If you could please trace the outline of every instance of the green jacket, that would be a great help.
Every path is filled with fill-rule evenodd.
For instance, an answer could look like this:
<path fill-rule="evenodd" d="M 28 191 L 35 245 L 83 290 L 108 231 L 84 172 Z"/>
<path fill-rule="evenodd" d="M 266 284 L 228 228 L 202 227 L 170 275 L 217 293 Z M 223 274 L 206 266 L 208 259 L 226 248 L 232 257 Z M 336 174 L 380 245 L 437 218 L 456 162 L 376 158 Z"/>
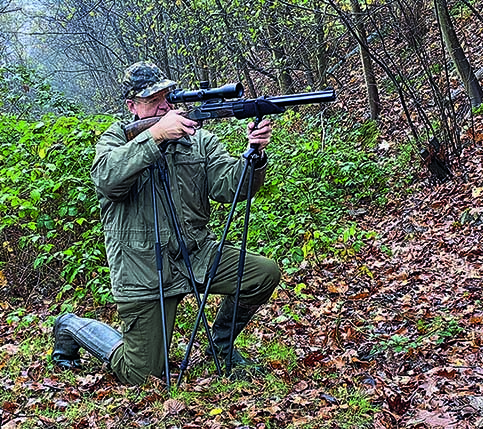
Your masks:
<path fill-rule="evenodd" d="M 201 284 L 219 243 L 207 227 L 210 217 L 210 199 L 227 204 L 232 201 L 245 163 L 244 157 L 232 158 L 215 135 L 201 129 L 195 134 L 167 146 L 164 156 L 148 131 L 144 131 L 131 141 L 126 141 L 121 123 L 114 123 L 101 137 L 96 147 L 96 155 L 91 172 L 99 198 L 114 299 L 118 302 L 159 299 L 159 283 L 154 244 L 155 240 L 154 217 L 150 166 L 159 161 L 167 167 L 170 189 L 181 230 L 191 256 L 191 262 L 196 280 Z M 163 283 L 165 297 L 188 293 L 191 289 L 184 261 L 181 256 L 162 188 L 158 170 L 154 170 L 155 190 L 161 247 L 163 252 Z M 262 162 L 263 166 L 255 170 L 254 193 L 260 188 L 265 176 L 266 162 Z M 246 198 L 246 185 L 242 197 Z"/>

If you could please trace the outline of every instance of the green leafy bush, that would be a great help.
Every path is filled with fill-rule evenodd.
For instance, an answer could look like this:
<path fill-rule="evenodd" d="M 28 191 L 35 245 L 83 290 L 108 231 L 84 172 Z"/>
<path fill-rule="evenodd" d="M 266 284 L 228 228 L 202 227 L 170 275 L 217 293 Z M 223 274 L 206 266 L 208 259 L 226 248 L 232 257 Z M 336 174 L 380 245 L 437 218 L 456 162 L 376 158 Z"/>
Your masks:
<path fill-rule="evenodd" d="M 275 124 L 272 142 L 267 149 L 269 164 L 265 185 L 259 192 L 253 205 L 250 218 L 249 247 L 278 260 L 290 271 L 304 260 L 321 259 L 330 254 L 349 256 L 359 250 L 365 239 L 372 237 L 373 233 L 359 230 L 355 222 L 343 221 L 350 209 L 356 209 L 369 204 L 383 205 L 391 188 L 390 180 L 395 180 L 396 168 L 404 169 L 406 165 L 398 164 L 393 157 L 379 158 L 376 153 L 378 130 L 375 122 L 370 121 L 348 130 L 341 126 L 342 118 L 334 117 L 324 126 L 325 140 L 321 141 L 322 129 L 317 118 L 304 118 L 298 113 L 289 110 Z M 244 150 L 240 143 L 246 124 L 229 122 L 215 125 L 213 130 L 218 134 L 222 134 L 231 152 L 235 154 Z M 231 240 L 239 240 L 242 229 L 244 204 L 240 204 L 232 229 Z M 215 218 L 213 228 L 220 228 L 229 208 L 215 203 L 214 208 Z"/>
<path fill-rule="evenodd" d="M 46 116 L 37 122 L 17 121 L 13 116 L 3 115 L 0 119 L 0 229 L 4 243 L 15 242 L 3 247 L 2 252 L 6 253 L 8 247 L 27 253 L 31 269 L 40 271 L 44 282 L 57 283 L 61 282 L 58 297 L 71 288 L 76 298 L 83 297 L 90 289 L 101 303 L 109 299 L 109 280 L 98 210 L 98 203 L 89 173 L 95 150 L 95 143 L 98 137 L 112 121 L 112 117 L 96 116 L 83 118 Z M 9 255 L 2 255 L 2 259 L 9 260 Z"/>
<path fill-rule="evenodd" d="M 98 209 L 98 202 L 89 172 L 93 160 L 96 140 L 115 118 L 106 116 L 66 117 L 45 116 L 37 122 L 18 121 L 11 116 L 0 116 L 0 231 L 4 245 L 0 250 L 1 260 L 9 261 L 9 248 L 25 253 L 32 270 L 45 282 L 54 285 L 59 300 L 67 291 L 70 298 L 81 299 L 89 293 L 101 303 L 111 299 L 107 265 Z M 378 158 L 375 151 L 378 132 L 375 122 L 368 122 L 348 130 L 339 125 L 342 118 L 331 118 L 324 126 L 325 140 L 321 141 L 322 129 L 316 118 L 307 118 L 291 111 L 282 116 L 274 128 L 273 142 L 267 149 L 270 161 L 265 185 L 257 194 L 251 211 L 248 247 L 279 261 L 287 272 L 296 271 L 303 261 L 320 260 L 328 255 L 343 257 L 354 255 L 373 234 L 360 229 L 354 220 L 345 220 L 349 211 L 370 204 L 383 204 L 391 186 L 389 181 L 395 172 L 395 161 L 391 158 Z M 231 153 L 238 154 L 244 151 L 246 121 L 222 121 L 208 125 L 226 142 Z M 221 235 L 230 206 L 214 203 L 211 227 Z M 245 203 L 239 203 L 228 239 L 240 242 L 243 227 Z"/>

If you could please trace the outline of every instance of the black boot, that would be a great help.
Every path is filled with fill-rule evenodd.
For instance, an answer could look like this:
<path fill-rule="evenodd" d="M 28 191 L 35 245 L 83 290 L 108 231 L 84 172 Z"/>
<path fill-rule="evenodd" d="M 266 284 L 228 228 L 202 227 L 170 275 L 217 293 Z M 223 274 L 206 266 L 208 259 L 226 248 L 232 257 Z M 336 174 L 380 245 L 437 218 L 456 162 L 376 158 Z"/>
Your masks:
<path fill-rule="evenodd" d="M 80 368 L 80 360 L 79 349 L 82 347 L 103 362 L 109 363 L 113 353 L 122 343 L 122 335 L 117 331 L 108 325 L 98 321 L 91 319 L 77 317 L 73 314 L 66 314 L 57 318 L 54 325 L 54 335 L 55 339 L 54 350 L 52 354 L 53 360 L 58 365 L 65 368 Z"/>
<path fill-rule="evenodd" d="M 230 344 L 230 340 L 232 321 L 235 304 L 234 296 L 226 296 L 223 301 L 212 327 L 213 339 L 218 356 L 227 362 Z M 249 305 L 240 300 L 238 306 L 237 315 L 234 333 L 234 339 L 237 337 L 249 322 L 259 307 L 258 305 Z M 244 357 L 235 349 L 233 349 L 232 360 L 232 366 L 256 366 L 253 361 Z M 211 355 L 212 353 L 209 347 L 206 352 Z"/>

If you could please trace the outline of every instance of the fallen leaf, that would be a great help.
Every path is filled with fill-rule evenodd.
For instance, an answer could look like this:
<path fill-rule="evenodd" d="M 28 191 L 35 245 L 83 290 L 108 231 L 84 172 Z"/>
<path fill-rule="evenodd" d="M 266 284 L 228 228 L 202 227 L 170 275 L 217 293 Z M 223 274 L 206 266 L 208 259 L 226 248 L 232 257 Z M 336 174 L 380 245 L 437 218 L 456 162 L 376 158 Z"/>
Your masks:
<path fill-rule="evenodd" d="M 337 282 L 339 283 L 331 282 L 327 283 L 327 290 L 331 293 L 343 294 L 343 293 L 347 292 L 348 288 L 348 285 L 343 281 Z"/>
<path fill-rule="evenodd" d="M 19 347 L 19 346 L 10 343 L 8 344 L 4 344 L 4 345 L 0 347 L 0 352 L 6 351 L 5 352 L 10 355 L 15 355 L 18 353 Z"/>
<path fill-rule="evenodd" d="M 14 402 L 9 401 L 5 401 L 2 405 L 2 409 L 6 411 L 11 414 L 14 414 L 18 407 L 18 404 Z"/>
<path fill-rule="evenodd" d="M 302 380 L 294 386 L 294 390 L 299 391 L 299 392 L 305 390 L 309 387 L 308 383 L 304 380 Z"/>
<path fill-rule="evenodd" d="M 471 316 L 469 319 L 469 323 L 473 325 L 477 325 L 482 324 L 483 320 L 483 314 L 478 314 Z"/>
<path fill-rule="evenodd" d="M 167 414 L 173 415 L 177 415 L 187 408 L 186 407 L 184 403 L 180 401 L 173 399 L 168 399 L 168 400 L 164 402 L 163 407 L 164 412 Z"/>
<path fill-rule="evenodd" d="M 416 414 L 408 423 L 408 425 L 412 425 L 425 424 L 432 428 L 439 428 L 450 429 L 453 425 L 457 423 L 456 417 L 446 412 L 439 410 L 432 411 L 426 410 L 417 410 Z"/>
<path fill-rule="evenodd" d="M 482 193 L 483 191 L 483 187 L 479 187 L 477 188 L 473 188 L 472 193 L 472 197 L 475 198 L 479 197 Z"/>

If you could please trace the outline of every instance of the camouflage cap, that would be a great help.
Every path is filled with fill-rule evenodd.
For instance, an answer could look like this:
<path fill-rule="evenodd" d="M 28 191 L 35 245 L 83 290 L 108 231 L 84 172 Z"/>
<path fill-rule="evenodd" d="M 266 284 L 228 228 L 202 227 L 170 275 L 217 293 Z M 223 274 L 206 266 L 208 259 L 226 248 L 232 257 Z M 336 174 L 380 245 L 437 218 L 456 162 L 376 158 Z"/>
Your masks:
<path fill-rule="evenodd" d="M 124 98 L 129 99 L 133 97 L 148 97 L 164 89 L 177 86 L 175 82 L 166 78 L 165 74 L 155 65 L 149 62 L 141 61 L 129 66 L 125 71 L 122 83 Z"/>

